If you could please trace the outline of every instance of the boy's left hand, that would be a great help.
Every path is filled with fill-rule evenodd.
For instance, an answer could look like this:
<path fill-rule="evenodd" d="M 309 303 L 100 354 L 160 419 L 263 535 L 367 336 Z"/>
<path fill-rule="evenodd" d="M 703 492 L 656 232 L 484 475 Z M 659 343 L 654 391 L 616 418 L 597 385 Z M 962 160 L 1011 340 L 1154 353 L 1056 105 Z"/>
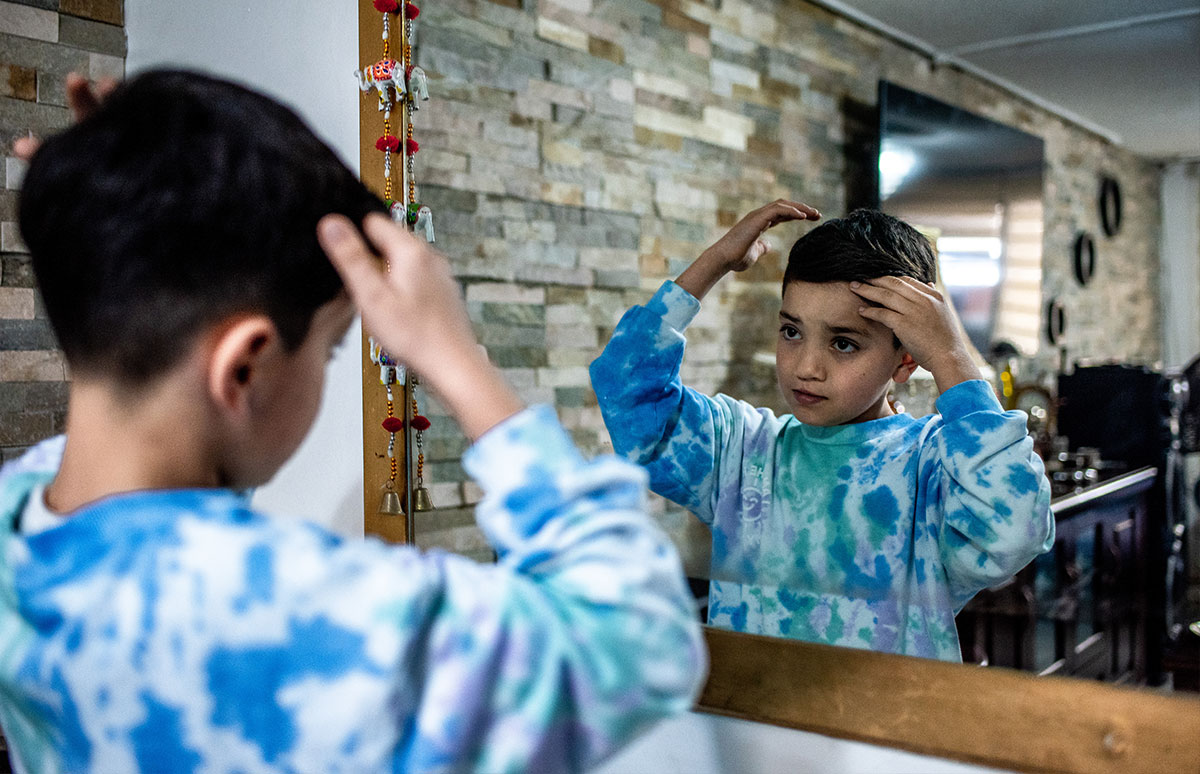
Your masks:
<path fill-rule="evenodd" d="M 117 86 L 117 81 L 110 78 L 102 78 L 94 85 L 80 74 L 73 72 L 66 76 L 66 92 L 67 104 L 72 114 L 73 120 L 77 122 L 91 115 Z M 13 144 L 13 156 L 26 162 L 31 161 L 41 144 L 41 140 L 31 134 L 26 137 L 17 138 Z"/>
<path fill-rule="evenodd" d="M 963 381 L 982 378 L 957 330 L 952 310 L 940 292 L 931 286 L 909 277 L 886 276 L 863 282 L 851 282 L 850 289 L 862 298 L 880 306 L 863 305 L 858 311 L 862 317 L 877 321 L 890 328 L 916 363 L 933 373 L 940 393 Z"/>

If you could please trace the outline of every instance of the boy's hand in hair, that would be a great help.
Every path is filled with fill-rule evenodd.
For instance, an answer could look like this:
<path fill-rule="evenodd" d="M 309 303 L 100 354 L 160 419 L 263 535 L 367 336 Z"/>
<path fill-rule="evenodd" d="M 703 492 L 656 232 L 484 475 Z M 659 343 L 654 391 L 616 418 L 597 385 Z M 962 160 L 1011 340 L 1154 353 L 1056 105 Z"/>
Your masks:
<path fill-rule="evenodd" d="M 489 360 L 474 335 L 460 290 L 444 257 L 381 214 L 373 212 L 364 219 L 362 235 L 344 215 L 327 215 L 318 224 L 318 239 L 339 273 L 368 330 L 388 353 L 416 371 L 441 399 L 472 440 L 523 408 L 523 404 Z M 383 256 L 387 269 L 375 256 Z"/>
<path fill-rule="evenodd" d="M 850 289 L 860 297 L 879 306 L 864 305 L 858 310 L 862 317 L 877 321 L 890 328 L 916 363 L 932 372 L 940 393 L 964 381 L 982 378 L 957 330 L 951 308 L 938 290 L 911 277 L 886 276 L 865 282 L 850 282 Z"/>
<path fill-rule="evenodd" d="M 815 208 L 805 204 L 780 199 L 757 209 L 746 215 L 715 243 L 705 250 L 688 269 L 676 279 L 676 284 L 698 299 L 702 299 L 726 273 L 744 271 L 754 264 L 770 247 L 761 237 L 769 228 L 784 222 L 796 220 L 818 220 L 821 216 Z"/>
<path fill-rule="evenodd" d="M 117 85 L 117 81 L 110 78 L 102 78 L 94 85 L 79 73 L 69 73 L 66 78 L 66 91 L 67 103 L 74 121 L 80 121 L 93 113 Z M 14 140 L 13 149 L 14 156 L 26 162 L 30 161 L 40 146 L 40 140 L 32 135 Z"/>

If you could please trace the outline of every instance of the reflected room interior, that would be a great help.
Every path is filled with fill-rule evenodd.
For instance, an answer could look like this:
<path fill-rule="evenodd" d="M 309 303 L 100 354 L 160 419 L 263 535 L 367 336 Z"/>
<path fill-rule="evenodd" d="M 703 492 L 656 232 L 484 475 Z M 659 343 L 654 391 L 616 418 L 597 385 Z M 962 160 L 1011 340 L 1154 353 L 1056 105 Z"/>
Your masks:
<path fill-rule="evenodd" d="M 634 68 L 627 106 L 586 99 L 571 108 L 551 97 L 544 112 L 473 87 L 446 51 L 471 36 L 434 10 L 416 53 L 426 56 L 431 82 L 450 92 L 451 108 L 437 108 L 461 125 L 469 105 L 522 131 L 537 130 L 538 184 L 532 188 L 502 173 L 526 174 L 510 148 L 494 174 L 482 172 L 465 140 L 431 125 L 427 137 L 441 153 L 423 190 L 439 216 L 439 243 L 455 260 L 486 347 L 535 398 L 552 402 L 583 447 L 605 452 L 608 439 L 581 370 L 599 352 L 624 308 L 643 301 L 749 209 L 775 196 L 799 197 L 836 216 L 859 206 L 877 207 L 917 225 L 938 252 L 940 280 L 1002 405 L 1028 413 L 1030 434 L 1052 480 L 1058 537 L 1055 547 L 1003 585 L 980 593 L 957 618 L 964 663 L 1170 689 L 1196 685 L 1186 624 L 1195 617 L 1195 543 L 1187 529 L 1195 511 L 1180 430 L 1191 422 L 1186 374 L 1163 365 L 1154 277 L 1131 271 L 1133 263 L 1156 261 L 1157 189 L 1154 166 L 1001 91 L 881 41 L 888 66 L 867 65 L 868 53 L 846 38 L 836 56 L 854 75 L 837 75 L 744 37 L 740 45 L 779 57 L 760 74 L 748 65 L 699 82 L 689 74 L 690 58 L 659 72 L 649 62 L 668 60 L 681 31 L 645 38 L 646 52 L 625 51 L 623 63 Z M 775 383 L 773 330 L 787 248 L 805 229 L 792 223 L 769 234 L 774 248 L 751 271 L 722 281 L 692 326 L 682 375 L 689 386 L 785 412 Z M 425 436 L 426 502 L 436 506 L 410 515 L 416 543 L 487 560 L 491 551 L 473 527 L 470 510 L 477 497 L 456 462 L 464 441 L 437 423 Z M 655 516 L 679 546 L 703 617 L 711 546 L 710 531 L 684 510 L 654 497 Z M 895 407 L 919 417 L 935 411 L 936 386 L 921 370 L 891 394 Z M 578 83 L 589 65 L 547 49 L 547 72 Z M 844 24 L 807 5 L 803 20 L 779 21 L 780 29 Z M 461 154 L 467 169 L 438 179 L 439 164 L 457 164 L 447 154 Z M 715 40 L 727 35 L 718 13 L 705 26 Z M 590 76 L 622 84 L 620 75 Z"/>

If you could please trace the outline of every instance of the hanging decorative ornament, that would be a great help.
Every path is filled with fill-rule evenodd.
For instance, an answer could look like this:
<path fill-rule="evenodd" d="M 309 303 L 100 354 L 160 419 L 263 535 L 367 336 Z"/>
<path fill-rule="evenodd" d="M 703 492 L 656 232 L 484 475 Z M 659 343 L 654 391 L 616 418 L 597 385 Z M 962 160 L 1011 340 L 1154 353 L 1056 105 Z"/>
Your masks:
<path fill-rule="evenodd" d="M 414 510 L 418 512 L 433 510 L 434 508 L 428 491 L 424 484 L 423 474 L 424 470 L 423 433 L 431 427 L 431 422 L 424 416 L 420 414 L 415 388 L 418 382 L 415 375 L 412 379 L 413 390 L 411 403 L 412 415 L 408 425 L 414 432 L 414 439 L 417 452 L 416 475 L 414 497 Z"/>
<path fill-rule="evenodd" d="M 402 502 L 397 489 L 398 463 L 396 456 L 396 434 L 404 429 L 404 421 L 394 415 L 395 401 L 393 385 L 404 385 L 406 376 L 404 367 L 398 364 L 382 350 L 380 345 L 372 339 L 369 341 L 371 361 L 380 367 L 380 382 L 385 388 L 387 400 L 387 416 L 382 423 L 383 429 L 389 433 L 387 455 L 389 462 L 389 476 L 385 483 L 378 512 L 385 515 L 405 515 Z"/>
<path fill-rule="evenodd" d="M 408 92 L 411 97 L 410 103 L 413 110 L 418 110 L 417 100 L 428 101 L 429 97 L 427 80 L 427 76 L 422 68 L 410 66 L 407 70 L 407 76 Z"/>
<path fill-rule="evenodd" d="M 383 118 L 382 132 L 374 147 L 383 154 L 384 198 L 393 220 L 405 224 L 429 242 L 434 241 L 431 209 L 417 202 L 414 155 L 421 149 L 413 134 L 412 116 L 419 100 L 429 100 L 426 72 L 413 64 L 414 21 L 421 11 L 414 3 L 395 0 L 372 0 L 373 7 L 382 14 L 382 57 L 373 64 L 354 72 L 363 93 L 376 89 Z M 417 393 L 418 378 L 391 358 L 372 338 L 370 342 L 370 359 L 380 368 L 380 381 L 386 392 L 387 415 L 381 423 L 388 436 L 387 458 L 389 462 L 389 475 L 384 484 L 379 510 L 380 514 L 404 516 L 405 512 L 398 482 L 397 435 L 411 432 L 416 451 L 415 487 L 412 500 L 414 512 L 434 509 L 424 478 L 423 433 L 432 426 L 427 417 L 420 414 Z M 407 421 L 395 415 L 395 396 L 393 388 L 398 385 L 410 396 L 411 417 Z M 394 198 L 393 154 L 404 155 L 402 194 Z M 392 16 L 400 16 L 403 4 L 403 18 L 397 26 L 400 34 L 398 58 L 392 59 Z M 399 107 L 403 131 L 393 132 L 392 117 L 393 107 Z"/>
<path fill-rule="evenodd" d="M 379 100 L 379 110 L 384 111 L 388 110 L 391 100 L 389 88 L 395 91 L 395 98 L 398 102 L 406 95 L 407 89 L 403 75 L 404 71 L 395 60 L 390 59 L 385 57 L 363 70 L 356 70 L 354 75 L 358 78 L 360 90 L 366 92 L 373 88 L 377 88 Z"/>

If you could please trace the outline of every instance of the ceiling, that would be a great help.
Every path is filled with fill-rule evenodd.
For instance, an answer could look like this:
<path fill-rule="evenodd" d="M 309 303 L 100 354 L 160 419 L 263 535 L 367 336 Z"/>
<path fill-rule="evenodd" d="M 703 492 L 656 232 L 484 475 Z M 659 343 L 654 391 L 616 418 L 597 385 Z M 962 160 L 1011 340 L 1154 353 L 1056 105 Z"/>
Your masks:
<path fill-rule="evenodd" d="M 1200 159 L 1200 0 L 1057 0 L 816 0 L 820 4 L 919 49 L 935 59 L 963 67 L 1085 127 L 1142 156 L 1161 160 Z"/>

